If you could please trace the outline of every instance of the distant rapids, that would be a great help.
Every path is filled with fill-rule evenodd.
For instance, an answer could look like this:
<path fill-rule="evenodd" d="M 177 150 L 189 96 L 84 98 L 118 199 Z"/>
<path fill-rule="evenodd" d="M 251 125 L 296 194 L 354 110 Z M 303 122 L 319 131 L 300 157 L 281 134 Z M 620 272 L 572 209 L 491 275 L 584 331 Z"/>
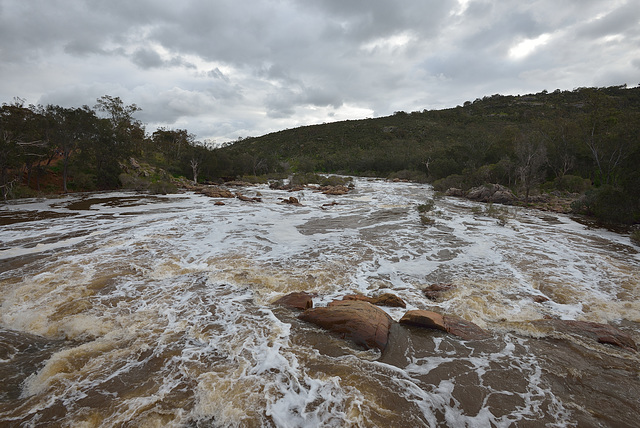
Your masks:
<path fill-rule="evenodd" d="M 355 188 L 347 195 L 331 196 L 308 190 L 291 193 L 260 186 L 239 189 L 247 196 L 260 196 L 262 203 L 224 198 L 225 206 L 215 206 L 216 199 L 199 194 L 151 195 L 128 192 L 97 193 L 10 202 L 0 208 L 0 426 L 64 427 L 263 427 L 530 427 L 635 426 L 640 418 L 640 360 L 639 353 L 573 335 L 537 328 L 529 321 L 546 319 L 590 321 L 614 326 L 640 343 L 640 255 L 627 236 L 583 225 L 564 215 L 511 207 L 491 207 L 460 199 L 437 196 L 428 185 L 355 178 Z M 294 290 L 312 292 L 316 308 L 347 294 L 393 293 L 407 302 L 407 309 L 383 308 L 396 322 L 407 310 L 426 309 L 465 318 L 490 332 L 490 339 L 466 341 L 446 333 L 395 325 L 386 351 L 365 350 L 299 319 L 295 311 L 271 303 Z M 451 288 L 435 301 L 426 297 L 423 290 L 433 284 L 451 284 Z M 417 206 L 436 198 L 427 223 L 421 221 Z M 281 203 L 293 195 L 302 206 Z"/>

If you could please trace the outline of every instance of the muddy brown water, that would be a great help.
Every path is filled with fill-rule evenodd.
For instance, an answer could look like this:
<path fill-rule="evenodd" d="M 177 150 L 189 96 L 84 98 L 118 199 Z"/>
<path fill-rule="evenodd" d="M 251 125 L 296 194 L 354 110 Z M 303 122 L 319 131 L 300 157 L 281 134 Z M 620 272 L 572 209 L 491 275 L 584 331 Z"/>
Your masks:
<path fill-rule="evenodd" d="M 435 195 L 428 186 L 359 179 L 353 192 L 336 198 L 309 191 L 294 193 L 303 206 L 291 206 L 278 202 L 291 194 L 262 187 L 242 189 L 248 197 L 260 192 L 263 204 L 225 199 L 226 206 L 214 206 L 215 199 L 193 194 L 154 196 L 130 193 L 74 195 L 54 200 L 26 200 L 0 207 L 0 426 L 186 426 L 274 426 L 583 427 L 636 426 L 640 415 L 640 374 L 638 354 L 571 334 L 539 330 L 528 321 L 546 318 L 572 319 L 612 324 L 640 342 L 640 256 L 626 235 L 578 223 L 566 216 L 522 209 L 505 211 L 502 221 L 484 214 L 481 204 L 439 197 L 431 214 L 434 225 L 422 225 L 416 207 Z M 349 293 L 395 293 L 407 302 L 407 309 L 428 309 L 461 316 L 490 331 L 490 339 L 465 341 L 443 333 L 394 324 L 386 351 L 364 350 L 297 319 L 297 313 L 270 303 L 293 290 L 312 292 L 316 307 Z M 421 292 L 430 284 L 447 282 L 455 286 L 433 302 Z M 385 308 L 396 321 L 406 310 Z"/>

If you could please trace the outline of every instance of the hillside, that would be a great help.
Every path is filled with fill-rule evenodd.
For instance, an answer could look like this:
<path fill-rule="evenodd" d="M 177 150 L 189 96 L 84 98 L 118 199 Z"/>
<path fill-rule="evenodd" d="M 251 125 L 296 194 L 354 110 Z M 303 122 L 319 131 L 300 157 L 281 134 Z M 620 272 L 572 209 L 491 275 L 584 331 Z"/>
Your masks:
<path fill-rule="evenodd" d="M 436 188 L 442 190 L 452 187 L 465 189 L 485 183 L 500 183 L 526 196 L 542 191 L 562 191 L 578 193 L 591 189 L 602 189 L 590 193 L 591 199 L 575 210 L 614 221 L 632 222 L 640 220 L 638 214 L 640 178 L 636 165 L 640 162 L 640 88 L 614 87 L 605 88 L 581 88 L 571 91 L 557 91 L 518 96 L 492 95 L 451 109 L 405 113 L 397 112 L 391 116 L 372 119 L 353 120 L 296 128 L 238 141 L 218 151 L 218 156 L 223 158 L 231 165 L 243 165 L 242 173 L 256 175 L 282 171 L 339 173 L 403 178 L 433 183 Z M 623 207 L 623 212 L 613 212 L 613 207 Z"/>
<path fill-rule="evenodd" d="M 26 189 L 38 189 L 40 177 L 62 175 L 60 191 L 106 189 L 124 186 L 145 189 L 156 183 L 158 188 L 165 189 L 169 175 L 203 181 L 280 179 L 290 174 L 317 172 L 388 177 L 432 183 L 437 190 L 457 188 L 463 191 L 489 182 L 506 186 L 526 200 L 541 192 L 586 193 L 574 211 L 592 215 L 606 221 L 629 223 L 640 222 L 640 110 L 640 87 L 628 88 L 624 85 L 605 88 L 584 88 L 516 96 L 491 95 L 450 109 L 413 112 L 397 112 L 391 116 L 306 126 L 238 140 L 220 148 L 207 147 L 186 130 L 161 128 L 150 134 L 133 115 L 140 109 L 134 104 L 127 107 L 118 97 L 102 96 L 95 107 L 102 115 L 86 106 L 80 109 L 46 106 L 3 105 L 0 114 L 0 152 L 1 186 L 5 198 L 31 194 Z M 127 168 L 133 159 L 163 173 L 142 175 Z M 51 163 L 53 158 L 62 158 L 57 164 Z"/>

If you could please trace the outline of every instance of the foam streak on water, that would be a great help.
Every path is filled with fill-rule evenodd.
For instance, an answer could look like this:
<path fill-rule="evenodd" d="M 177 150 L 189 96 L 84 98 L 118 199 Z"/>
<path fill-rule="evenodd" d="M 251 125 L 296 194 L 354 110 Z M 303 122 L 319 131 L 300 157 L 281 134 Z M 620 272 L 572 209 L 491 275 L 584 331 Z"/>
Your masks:
<path fill-rule="evenodd" d="M 264 203 L 225 200 L 226 206 L 213 206 L 214 200 L 197 194 L 155 196 L 118 192 L 18 202 L 0 207 L 0 337 L 0 374 L 5 381 L 0 393 L 0 422 L 16 426 L 438 426 L 576 426 L 600 420 L 621 425 L 640 416 L 640 412 L 626 395 L 640 393 L 637 354 L 596 343 L 588 344 L 532 328 L 527 321 L 545 318 L 573 319 L 614 324 L 640 340 L 640 256 L 626 236 L 583 226 L 566 216 L 512 208 L 497 217 L 478 203 L 439 197 L 431 214 L 435 225 L 422 225 L 416 207 L 434 195 L 429 186 L 359 179 L 349 195 L 331 197 L 307 190 L 294 194 L 303 204 L 302 208 L 278 202 L 292 194 L 262 187 L 242 189 L 249 197 L 259 191 Z M 493 332 L 492 339 L 468 342 L 437 332 L 394 326 L 390 347 L 383 353 L 363 350 L 296 319 L 297 313 L 270 303 L 293 290 L 315 293 L 316 307 L 349 293 L 375 294 L 392 291 L 407 302 L 408 309 L 430 309 L 461 316 Z M 436 302 L 426 298 L 422 290 L 432 283 L 451 283 L 455 286 Z M 385 308 L 396 321 L 406 310 Z"/>

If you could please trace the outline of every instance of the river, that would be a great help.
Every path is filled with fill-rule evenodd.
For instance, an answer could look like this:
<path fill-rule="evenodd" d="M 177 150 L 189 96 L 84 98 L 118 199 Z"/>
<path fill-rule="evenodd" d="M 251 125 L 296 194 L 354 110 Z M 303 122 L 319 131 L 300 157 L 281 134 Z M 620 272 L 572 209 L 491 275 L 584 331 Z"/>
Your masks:
<path fill-rule="evenodd" d="M 259 204 L 224 198 L 224 206 L 201 194 L 149 195 L 121 191 L 18 201 L 0 206 L 0 426 L 139 427 L 256 427 L 373 426 L 440 427 L 635 426 L 640 418 L 640 360 L 638 353 L 572 335 L 536 328 L 528 321 L 543 319 L 577 320 L 611 324 L 640 342 L 640 254 L 626 235 L 583 225 L 568 216 L 520 208 L 492 206 L 435 195 L 430 186 L 357 178 L 349 195 L 329 196 L 309 190 L 291 193 L 262 186 L 239 189 L 248 196 L 261 196 Z M 314 293 L 314 307 L 349 294 L 395 293 L 407 303 L 407 309 L 384 308 L 396 322 L 409 309 L 428 309 L 462 317 L 491 332 L 490 339 L 465 341 L 446 333 L 394 325 L 386 351 L 364 350 L 299 319 L 295 310 L 272 305 L 273 301 L 294 290 Z M 433 302 L 422 293 L 430 284 L 453 284 L 453 288 Z M 435 206 L 424 225 L 416 207 L 435 197 Z M 303 206 L 280 203 L 290 196 L 297 197 Z"/>

